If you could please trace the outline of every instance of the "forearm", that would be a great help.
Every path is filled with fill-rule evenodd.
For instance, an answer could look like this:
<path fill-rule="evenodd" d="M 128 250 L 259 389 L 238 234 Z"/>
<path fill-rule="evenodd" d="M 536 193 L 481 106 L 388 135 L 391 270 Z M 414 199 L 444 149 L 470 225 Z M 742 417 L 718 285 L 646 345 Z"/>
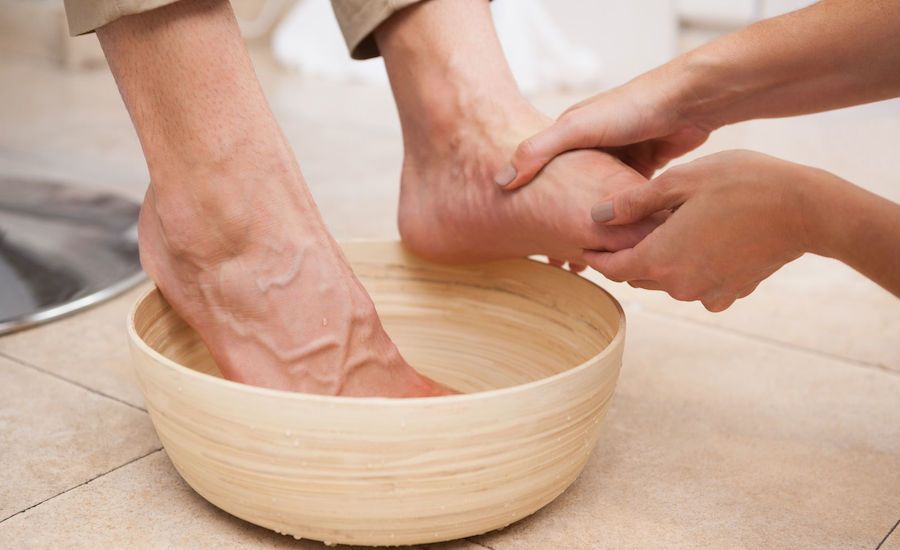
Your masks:
<path fill-rule="evenodd" d="M 800 187 L 804 192 L 803 214 L 806 221 L 807 245 L 809 252 L 841 260 L 900 298 L 900 205 L 856 186 L 827 172 L 811 169 L 807 178 Z"/>
<path fill-rule="evenodd" d="M 222 166 L 239 153 L 288 164 L 292 158 L 283 140 L 258 83 L 228 0 L 191 0 L 177 3 L 141 14 L 122 18 L 98 30 L 98 36 L 141 141 L 152 179 L 161 186 L 201 167 Z"/>
<path fill-rule="evenodd" d="M 900 2 L 887 0 L 825 0 L 805 9 L 763 21 L 705 45 L 674 60 L 666 70 L 678 99 L 675 103 L 684 116 L 714 127 L 750 119 L 789 116 L 822 111 L 886 99 L 900 95 L 900 49 L 896 45 L 900 30 Z"/>

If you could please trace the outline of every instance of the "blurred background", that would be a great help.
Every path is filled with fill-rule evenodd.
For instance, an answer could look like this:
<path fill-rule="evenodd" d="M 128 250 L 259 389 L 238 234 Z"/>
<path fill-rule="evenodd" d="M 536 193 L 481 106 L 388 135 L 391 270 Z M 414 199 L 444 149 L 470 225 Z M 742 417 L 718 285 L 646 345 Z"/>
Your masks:
<path fill-rule="evenodd" d="M 394 105 L 378 59 L 362 63 L 349 61 L 327 0 L 233 0 L 261 81 L 276 115 L 293 147 L 327 224 L 338 238 L 394 237 L 402 145 Z M 149 181 L 140 148 L 94 35 L 68 38 L 62 0 L 0 0 L 0 180 L 11 182 L 40 180 L 109 193 L 139 201 Z M 553 0 L 498 0 L 493 3 L 497 28 L 520 84 L 538 106 L 553 116 L 578 99 L 622 82 L 708 40 L 764 17 L 777 15 L 810 3 L 802 0 Z M 847 268 L 829 260 L 808 256 L 779 272 L 753 295 L 722 315 L 710 316 L 697 304 L 680 304 L 659 293 L 640 292 L 604 281 L 626 305 L 727 328 L 881 366 L 900 367 L 900 306 L 892 296 Z M 694 157 L 722 149 L 747 148 L 827 169 L 893 200 L 900 200 L 897 153 L 900 130 L 900 104 L 895 100 L 841 111 L 783 120 L 756 121 L 722 129 Z M 20 182 L 0 192 L 8 203 L 22 186 Z M 815 328 L 804 321 L 816 317 Z"/>
<path fill-rule="evenodd" d="M 0 170 L 4 174 L 31 174 L 83 183 L 139 198 L 148 179 L 137 142 L 94 35 L 69 38 L 62 0 L 0 0 Z M 348 58 L 327 0 L 233 0 L 259 74 L 275 112 L 295 146 L 305 174 L 320 193 L 339 194 L 349 190 L 365 194 L 396 192 L 400 147 L 397 119 L 380 60 L 353 62 Z M 497 27 L 521 87 L 552 115 L 577 99 L 625 81 L 702 42 L 763 17 L 781 13 L 808 3 L 800 0 L 646 0 L 623 2 L 610 0 L 497 0 L 493 5 Z M 331 170 L 335 152 L 359 144 L 347 140 L 365 141 L 356 169 Z M 342 235 L 354 202 L 365 203 L 366 197 L 358 196 L 329 217 L 335 231 Z M 388 233 L 394 229 L 391 212 L 365 229 Z"/>

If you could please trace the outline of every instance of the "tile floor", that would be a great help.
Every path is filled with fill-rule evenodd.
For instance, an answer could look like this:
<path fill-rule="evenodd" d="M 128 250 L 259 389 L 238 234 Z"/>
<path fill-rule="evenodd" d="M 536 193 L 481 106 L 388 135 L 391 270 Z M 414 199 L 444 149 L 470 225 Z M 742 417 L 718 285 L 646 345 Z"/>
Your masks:
<path fill-rule="evenodd" d="M 770 278 L 754 295 L 721 315 L 708 314 L 700 306 L 602 281 L 624 304 L 629 320 L 628 344 L 620 384 L 597 449 L 580 479 L 559 499 L 534 516 L 494 533 L 435 547 L 443 549 L 699 547 L 720 548 L 900 548 L 900 301 L 845 267 L 820 258 L 806 256 Z M 213 508 L 188 488 L 174 472 L 152 429 L 128 364 L 124 318 L 137 289 L 109 303 L 53 324 L 0 338 L 0 547 L 321 547 L 319 543 L 297 542 L 243 522 Z M 274 109 L 294 147 L 329 227 L 339 238 L 396 237 L 394 217 L 402 147 L 388 90 L 325 83 L 281 72 L 261 53 L 257 65 Z M 147 179 L 140 150 L 110 77 L 103 72 L 73 75 L 12 58 L 0 58 L 0 173 L 64 179 L 140 198 Z M 900 100 L 841 112 L 781 121 L 760 121 L 722 130 L 702 149 L 750 148 L 828 169 L 895 200 L 900 200 L 897 141 L 900 136 Z M 535 98 L 549 112 L 557 112 L 577 96 L 558 95 Z"/>

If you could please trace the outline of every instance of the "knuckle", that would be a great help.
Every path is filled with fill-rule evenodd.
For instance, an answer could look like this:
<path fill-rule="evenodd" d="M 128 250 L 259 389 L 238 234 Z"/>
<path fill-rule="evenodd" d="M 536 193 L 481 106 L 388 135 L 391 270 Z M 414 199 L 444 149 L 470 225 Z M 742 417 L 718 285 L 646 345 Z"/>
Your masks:
<path fill-rule="evenodd" d="M 625 194 L 613 199 L 613 211 L 616 217 L 623 220 L 633 220 L 636 214 L 636 209 L 634 201 L 629 194 Z"/>
<path fill-rule="evenodd" d="M 684 168 L 671 168 L 656 178 L 651 180 L 647 185 L 647 192 L 651 194 L 655 198 L 661 198 L 670 194 L 687 180 L 687 172 Z"/>
<path fill-rule="evenodd" d="M 558 118 L 555 124 L 561 135 L 566 136 L 569 142 L 580 146 L 599 145 L 603 143 L 605 139 L 605 131 L 603 126 L 596 119 L 591 110 L 584 107 L 566 112 Z"/>
<path fill-rule="evenodd" d="M 579 116 L 580 112 L 580 108 L 578 109 L 569 110 L 565 112 L 556 120 L 555 125 L 556 126 L 565 132 L 573 132 L 578 130 L 582 127 L 580 121 L 581 117 Z"/>
<path fill-rule="evenodd" d="M 520 160 L 528 161 L 537 157 L 538 150 L 537 145 L 537 141 L 535 137 L 531 137 L 521 142 L 516 151 L 516 157 Z"/>
<path fill-rule="evenodd" d="M 669 168 L 662 174 L 655 179 L 653 181 L 655 185 L 664 189 L 670 189 L 678 182 L 683 180 L 690 171 L 690 163 L 673 166 Z"/>

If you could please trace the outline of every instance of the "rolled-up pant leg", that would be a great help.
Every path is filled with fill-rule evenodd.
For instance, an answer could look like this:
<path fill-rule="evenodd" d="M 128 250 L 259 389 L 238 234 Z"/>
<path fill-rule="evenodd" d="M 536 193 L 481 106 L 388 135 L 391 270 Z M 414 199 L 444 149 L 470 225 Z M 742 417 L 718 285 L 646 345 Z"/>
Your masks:
<path fill-rule="evenodd" d="M 425 0 L 332 0 L 333 9 L 352 57 L 356 59 L 365 59 L 378 56 L 379 52 L 373 36 L 375 29 L 399 10 Z M 65 0 L 65 4 L 70 34 L 74 36 L 91 32 L 123 16 L 141 13 L 173 3 L 179 0 Z"/>
<path fill-rule="evenodd" d="M 178 0 L 65 0 L 65 5 L 70 34 L 74 36 L 92 32 L 98 28 L 111 22 L 123 16 L 141 13 L 173 3 Z"/>
<path fill-rule="evenodd" d="M 388 19 L 399 10 L 424 0 L 331 0 L 333 9 L 351 56 L 355 59 L 366 59 L 380 56 L 373 34 L 377 27 Z"/>

